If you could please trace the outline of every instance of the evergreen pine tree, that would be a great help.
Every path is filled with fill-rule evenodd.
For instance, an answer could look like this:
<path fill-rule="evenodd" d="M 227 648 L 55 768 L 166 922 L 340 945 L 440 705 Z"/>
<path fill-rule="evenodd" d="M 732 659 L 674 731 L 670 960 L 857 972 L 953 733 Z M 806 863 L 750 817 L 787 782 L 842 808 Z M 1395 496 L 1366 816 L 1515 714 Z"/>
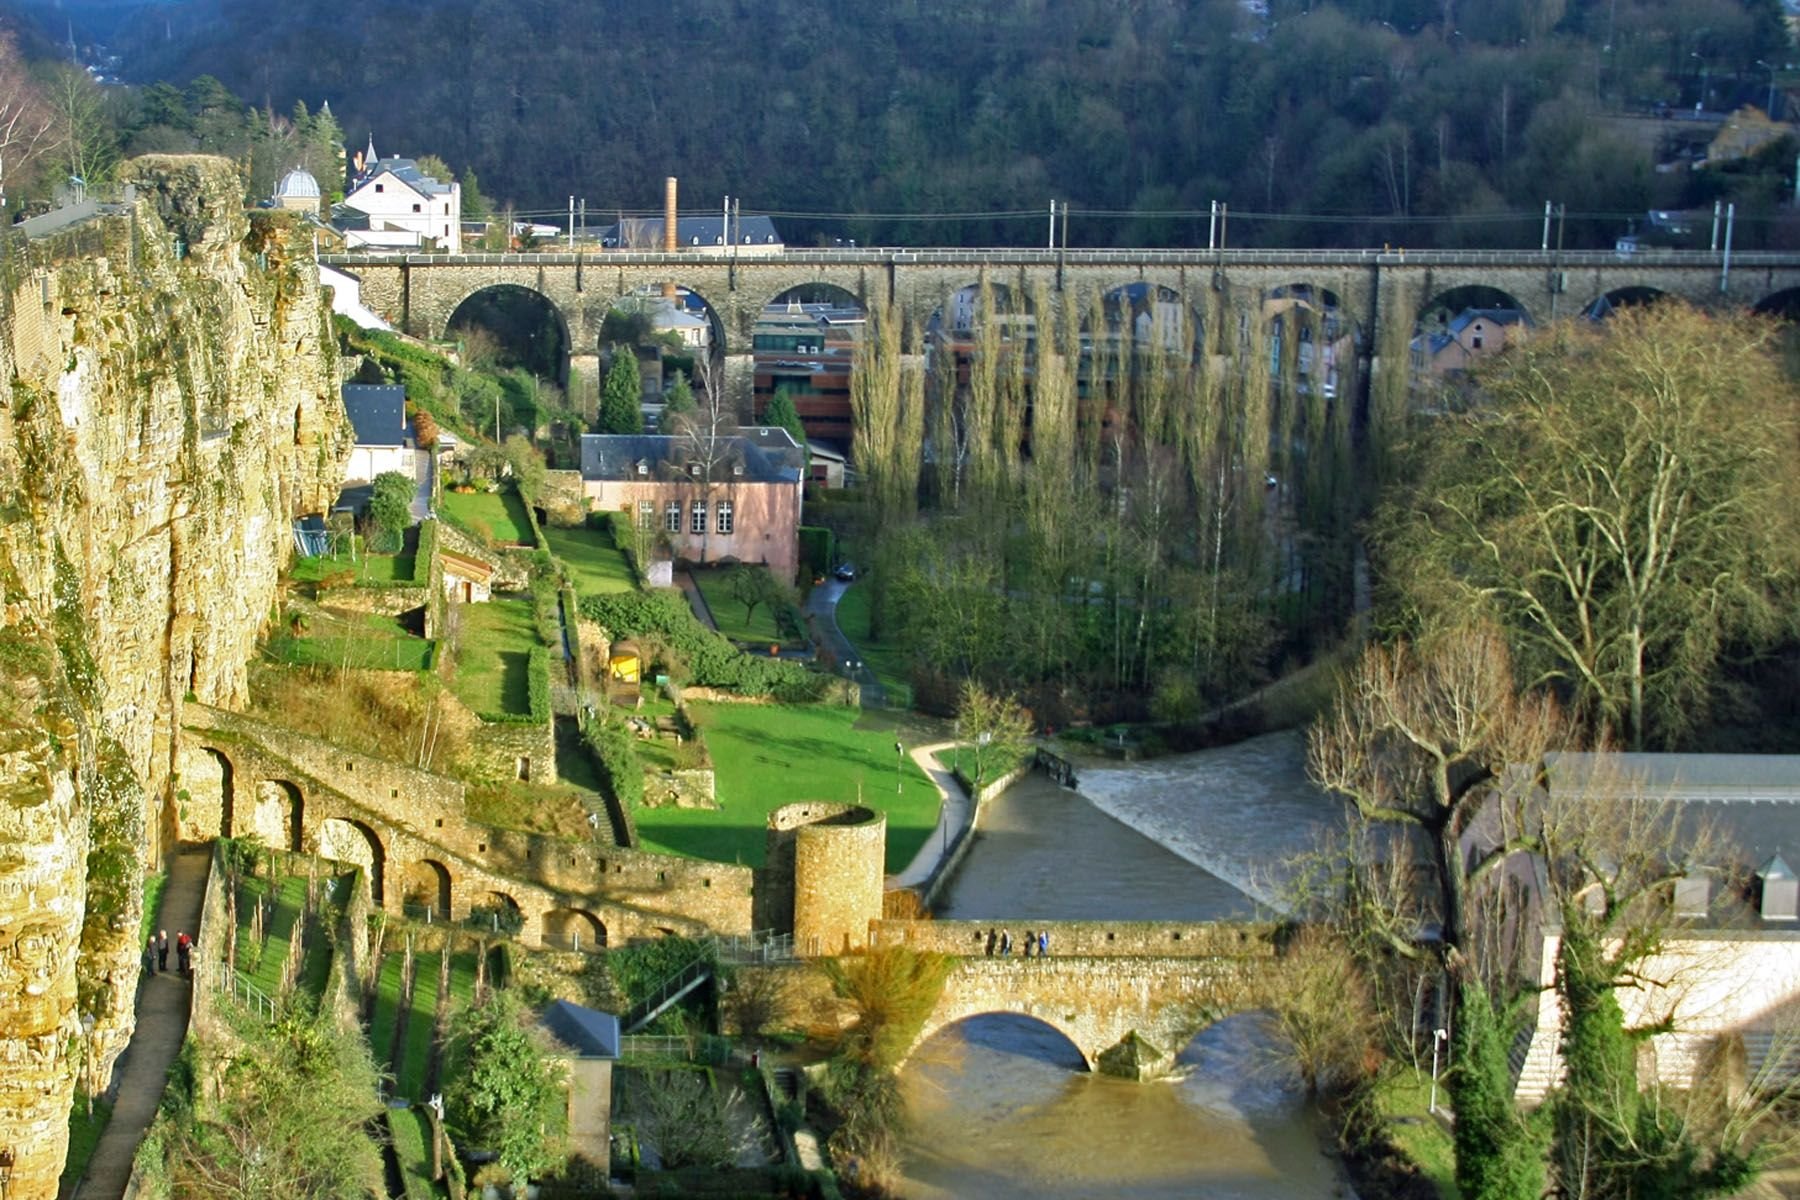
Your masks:
<path fill-rule="evenodd" d="M 665 391 L 665 402 L 662 416 L 663 428 L 666 433 L 678 419 L 697 410 L 697 404 L 691 385 L 685 372 L 676 371 L 674 383 Z"/>
<path fill-rule="evenodd" d="M 640 406 L 641 380 L 635 355 L 629 347 L 615 347 L 611 365 L 604 379 L 598 422 L 600 432 L 608 434 L 634 434 L 643 432 L 642 410 Z"/>
<path fill-rule="evenodd" d="M 807 443 L 804 427 L 788 389 L 784 386 L 778 388 L 764 409 L 761 422 L 767 426 L 783 428 L 789 432 L 799 446 L 805 447 Z"/>

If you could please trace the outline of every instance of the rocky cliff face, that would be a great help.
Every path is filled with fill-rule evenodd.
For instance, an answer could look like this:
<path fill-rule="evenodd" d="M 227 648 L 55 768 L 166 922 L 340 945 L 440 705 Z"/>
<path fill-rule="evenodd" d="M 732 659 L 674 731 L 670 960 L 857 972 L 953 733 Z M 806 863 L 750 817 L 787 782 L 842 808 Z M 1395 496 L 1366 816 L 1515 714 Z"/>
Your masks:
<path fill-rule="evenodd" d="M 65 1153 L 68 1107 L 86 1055 L 99 1086 L 131 1033 L 144 864 L 160 859 L 182 799 L 168 792 L 173 732 L 187 696 L 229 709 L 245 701 L 247 663 L 270 615 L 277 573 L 291 551 L 290 520 L 329 505 L 350 437 L 338 395 L 328 309 L 319 292 L 307 234 L 283 214 L 244 214 L 240 181 L 229 162 L 195 157 L 157 157 L 126 164 L 136 195 L 119 210 L 36 241 L 0 244 L 0 366 L 10 390 L 0 401 L 0 1144 L 16 1156 L 9 1200 L 53 1196 Z"/>

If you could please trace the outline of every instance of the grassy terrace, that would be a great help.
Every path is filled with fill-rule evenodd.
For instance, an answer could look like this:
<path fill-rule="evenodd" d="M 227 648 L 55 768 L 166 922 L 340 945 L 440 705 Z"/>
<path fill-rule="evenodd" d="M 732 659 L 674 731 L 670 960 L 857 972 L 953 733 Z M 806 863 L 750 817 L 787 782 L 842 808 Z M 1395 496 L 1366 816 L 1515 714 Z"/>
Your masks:
<path fill-rule="evenodd" d="M 524 716 L 529 714 L 528 652 L 538 641 L 530 599 L 496 597 L 488 603 L 461 605 L 462 626 L 453 684 L 454 693 L 479 715 L 486 717 Z"/>
<path fill-rule="evenodd" d="M 425 1100 L 424 1087 L 432 1058 L 440 979 L 440 954 L 436 952 L 415 953 L 415 972 L 403 1045 L 399 1048 L 393 1066 L 396 1076 L 396 1094 L 416 1100 Z"/>
<path fill-rule="evenodd" d="M 1457 1200 L 1460 1193 L 1455 1183 L 1454 1148 L 1451 1133 L 1429 1111 L 1430 1078 L 1426 1073 L 1401 1067 L 1386 1075 L 1377 1086 L 1376 1097 L 1381 1111 L 1387 1119 L 1388 1131 L 1394 1142 L 1436 1187 L 1444 1200 Z M 1440 1085 L 1439 1096 L 1440 1110 L 1448 1101 Z"/>
<path fill-rule="evenodd" d="M 640 808 L 633 814 L 645 847 L 687 856 L 755 866 L 763 863 L 767 813 L 785 804 L 808 799 L 855 803 L 860 783 L 864 802 L 888 814 L 886 870 L 895 872 L 910 862 L 936 824 L 939 793 L 908 756 L 904 760 L 901 794 L 896 795 L 896 758 L 893 732 L 854 729 L 858 711 L 839 707 L 732 704 L 695 704 L 692 709 L 701 726 L 716 772 L 721 811 Z"/>
<path fill-rule="evenodd" d="M 442 497 L 441 510 L 445 516 L 478 535 L 488 537 L 499 544 L 535 545 L 529 518 L 522 500 L 511 490 L 496 493 L 479 492 L 463 493 L 446 491 Z"/>
<path fill-rule="evenodd" d="M 383 956 L 376 989 L 376 997 L 369 1028 L 370 1047 L 377 1062 L 384 1065 L 391 1063 L 394 1050 L 394 1034 L 401 1005 L 404 958 L 404 953 L 396 948 Z"/>
<path fill-rule="evenodd" d="M 856 583 L 846 589 L 837 606 L 836 618 L 842 632 L 862 653 L 864 661 L 890 693 L 890 700 L 904 700 L 911 696 L 910 673 L 910 656 L 905 647 L 896 642 L 876 641 L 870 637 L 872 590 L 867 583 Z"/>
<path fill-rule="evenodd" d="M 429 1121 L 422 1108 L 387 1109 L 386 1117 L 392 1136 L 393 1149 L 399 1166 L 405 1200 L 433 1200 L 446 1194 L 442 1188 L 430 1180 Z"/>
<path fill-rule="evenodd" d="M 548 529 L 545 534 L 550 550 L 567 566 L 577 595 L 586 596 L 635 590 L 636 581 L 623 552 L 615 546 L 610 531 L 579 527 Z"/>
<path fill-rule="evenodd" d="M 410 552 L 398 554 L 370 554 L 363 549 L 364 539 L 357 537 L 355 551 L 346 549 L 334 555 L 305 557 L 295 561 L 290 573 L 295 582 L 314 583 L 328 577 L 352 573 L 358 583 L 406 583 L 415 581 L 415 555 Z M 408 544 L 416 543 L 417 531 L 409 531 Z"/>
<path fill-rule="evenodd" d="M 238 904 L 238 968 L 249 981 L 271 997 L 280 996 L 283 971 L 292 942 L 301 932 L 299 921 L 306 895 L 306 879 L 299 877 L 285 877 L 275 889 L 273 912 L 265 916 L 263 929 L 264 939 L 253 970 L 246 970 L 253 926 L 251 915 L 256 901 L 268 895 L 268 884 L 260 880 L 246 880 L 240 892 Z"/>
<path fill-rule="evenodd" d="M 751 615 L 746 619 L 745 606 L 731 595 L 728 569 L 695 569 L 690 573 L 703 595 L 721 633 L 734 641 L 762 647 L 782 641 L 776 622 L 774 607 L 768 603 L 759 604 Z"/>
<path fill-rule="evenodd" d="M 269 650 L 276 658 L 291 665 L 311 665 L 382 670 L 424 671 L 430 669 L 435 643 L 410 633 L 396 618 L 374 614 L 342 618 L 319 612 L 310 618 L 305 636 L 278 635 L 270 639 Z"/>

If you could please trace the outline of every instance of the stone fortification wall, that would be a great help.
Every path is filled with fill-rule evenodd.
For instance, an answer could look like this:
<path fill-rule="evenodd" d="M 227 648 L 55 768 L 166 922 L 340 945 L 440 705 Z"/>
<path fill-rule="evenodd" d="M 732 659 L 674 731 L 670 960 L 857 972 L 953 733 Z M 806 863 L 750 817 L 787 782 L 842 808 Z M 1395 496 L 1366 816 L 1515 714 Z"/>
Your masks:
<path fill-rule="evenodd" d="M 0 1143 L 16 1153 L 10 1200 L 53 1196 L 63 1157 L 82 1014 L 96 1018 L 89 1049 L 97 1062 L 111 1062 L 130 1035 L 142 864 L 161 857 L 174 806 L 165 786 L 184 697 L 232 707 L 246 699 L 246 672 L 291 546 L 290 519 L 328 506 L 351 434 L 338 397 L 328 311 L 318 288 L 309 239 L 289 217 L 244 214 L 241 180 L 229 162 L 195 157 L 157 157 L 126 163 L 121 176 L 134 190 L 118 210 L 29 243 L 14 230 L 0 244 L 0 369 L 11 385 L 0 410 L 0 688 L 7 701 L 0 755 L 0 842 L 12 849 L 0 866 Z"/>
<path fill-rule="evenodd" d="M 397 909 L 408 865 L 427 860 L 441 863 L 452 877 L 452 915 L 460 919 L 490 891 L 505 890 L 526 906 L 531 941 L 544 911 L 574 906 L 596 914 L 614 941 L 668 931 L 743 934 L 751 931 L 752 871 L 746 867 L 684 859 L 494 827 L 468 818 L 462 783 L 433 773 L 367 756 L 244 715 L 191 704 L 183 711 L 190 759 L 211 750 L 230 762 L 235 813 L 249 809 L 238 797 L 254 796 L 260 782 L 280 780 L 300 796 L 302 839 L 313 837 L 322 822 L 332 816 L 360 821 L 381 840 L 384 864 L 383 906 Z M 509 879 L 529 886 L 530 891 L 509 888 Z M 295 849 L 314 850 L 310 842 Z"/>
<path fill-rule="evenodd" d="M 426 606 L 430 597 L 427 588 L 419 586 L 370 587 L 366 586 L 345 586 L 319 590 L 317 601 L 321 607 L 331 611 L 353 614 L 372 614 L 395 616 Z"/>
<path fill-rule="evenodd" d="M 985 956 L 988 933 L 1004 929 L 1013 936 L 1015 957 L 1023 954 L 1022 940 L 1027 930 L 1048 932 L 1050 957 L 1170 958 L 1271 958 L 1277 953 L 1276 934 L 1278 927 L 1270 923 L 1244 922 L 1173 923 L 1084 921 L 1035 921 L 1013 922 L 877 920 L 871 927 L 870 940 L 879 945 L 905 944 L 916 949 L 938 951 L 964 956 Z"/>
<path fill-rule="evenodd" d="M 881 917 L 884 877 L 886 816 L 862 806 L 821 802 L 804 802 L 781 807 L 769 815 L 764 869 L 757 875 L 758 927 L 793 933 L 796 951 L 809 955 L 844 953 L 867 945 L 870 923 Z"/>

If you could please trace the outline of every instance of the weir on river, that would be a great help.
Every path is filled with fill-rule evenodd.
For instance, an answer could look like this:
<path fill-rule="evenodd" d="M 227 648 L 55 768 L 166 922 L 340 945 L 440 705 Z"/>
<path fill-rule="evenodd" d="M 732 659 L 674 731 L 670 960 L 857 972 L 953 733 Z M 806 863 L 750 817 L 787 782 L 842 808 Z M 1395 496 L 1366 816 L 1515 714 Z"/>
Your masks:
<path fill-rule="evenodd" d="M 1175 1053 L 1174 1071 L 1166 1082 L 1134 1083 L 1088 1072 L 1082 1051 L 1049 1023 L 1018 1015 L 980 1015 L 949 1024 L 920 1045 L 900 1076 L 911 1123 L 905 1147 L 905 1196 L 924 1198 L 979 1195 L 999 1198 L 1113 1196 L 1136 1200 L 1202 1196 L 1239 1200 L 1320 1200 L 1341 1195 L 1342 1180 L 1314 1115 L 1282 1066 L 1275 1043 L 1255 1012 L 1214 1022 Z M 1337 806 L 1305 783 L 1301 739 L 1279 733 L 1221 749 L 1138 764 L 1083 764 L 1077 794 L 1036 773 L 987 806 L 980 835 L 939 907 L 946 924 L 1006 922 L 1017 936 L 1033 922 L 1233 922 L 1255 919 L 1262 907 L 1226 876 L 1271 895 L 1278 886 L 1278 862 L 1310 847 L 1335 822 Z M 1083 793 L 1091 793 L 1141 833 L 1103 811 Z"/>

